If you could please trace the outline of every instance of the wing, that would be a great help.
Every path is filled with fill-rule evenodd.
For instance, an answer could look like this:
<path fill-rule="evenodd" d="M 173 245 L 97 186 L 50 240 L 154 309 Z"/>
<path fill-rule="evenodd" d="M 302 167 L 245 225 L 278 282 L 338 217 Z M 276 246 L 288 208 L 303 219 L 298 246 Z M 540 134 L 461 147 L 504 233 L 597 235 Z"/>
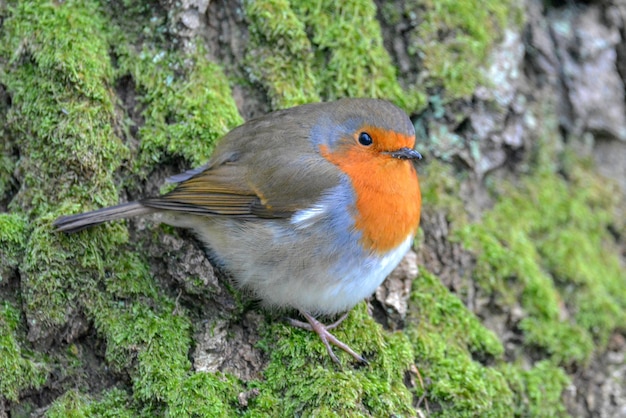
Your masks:
<path fill-rule="evenodd" d="M 179 183 L 175 189 L 165 195 L 144 200 L 140 202 L 146 207 L 205 215 L 252 216 L 251 209 L 259 199 L 251 187 L 242 182 L 236 166 L 225 164 L 214 168 L 209 168 L 199 172 Z"/>
<path fill-rule="evenodd" d="M 251 218 L 285 218 L 297 211 L 311 206 L 329 189 L 339 184 L 341 173 L 334 165 L 323 158 L 314 150 L 305 127 L 300 123 L 293 127 L 289 120 L 299 121 L 301 115 L 290 119 L 288 111 L 282 111 L 280 124 L 276 123 L 276 115 L 270 120 L 265 117 L 251 121 L 230 132 L 217 147 L 212 158 L 206 166 L 174 177 L 173 181 L 179 181 L 178 186 L 168 194 L 158 197 L 146 199 L 141 202 L 145 206 L 160 209 L 185 212 L 201 215 L 218 215 Z"/>

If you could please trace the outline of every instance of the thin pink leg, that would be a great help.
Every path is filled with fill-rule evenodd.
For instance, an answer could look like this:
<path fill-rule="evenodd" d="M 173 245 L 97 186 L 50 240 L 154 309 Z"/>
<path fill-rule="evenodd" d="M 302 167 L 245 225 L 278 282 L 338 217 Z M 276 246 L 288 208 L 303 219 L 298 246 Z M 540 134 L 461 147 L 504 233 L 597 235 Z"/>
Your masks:
<path fill-rule="evenodd" d="M 335 323 L 326 326 L 320 322 L 311 315 L 303 310 L 299 312 L 303 315 L 308 322 L 307 323 L 289 318 L 290 325 L 297 327 L 316 332 L 327 349 L 327 352 L 335 363 L 340 364 L 339 360 L 333 351 L 330 344 L 334 345 L 348 353 L 359 362 L 367 363 L 367 361 L 353 350 L 347 345 L 338 339 L 332 334 L 328 330 L 335 328 L 347 317 L 348 313 L 344 314 Z"/>

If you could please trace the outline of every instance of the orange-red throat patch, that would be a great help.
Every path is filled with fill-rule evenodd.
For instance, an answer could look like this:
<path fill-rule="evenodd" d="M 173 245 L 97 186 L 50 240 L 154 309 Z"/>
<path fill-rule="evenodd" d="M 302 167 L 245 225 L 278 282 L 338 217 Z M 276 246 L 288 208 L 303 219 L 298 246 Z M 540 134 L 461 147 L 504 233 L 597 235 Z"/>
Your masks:
<path fill-rule="evenodd" d="M 332 151 L 326 146 L 321 146 L 320 151 L 322 156 L 340 168 L 351 180 L 356 196 L 355 228 L 362 233 L 362 246 L 380 254 L 385 253 L 396 248 L 417 230 L 420 218 L 421 197 L 418 179 L 413 163 L 408 160 L 396 159 L 385 153 L 414 145 L 414 137 L 378 128 L 364 127 L 363 131 L 369 132 L 375 142 L 368 148 L 357 143 L 342 145 Z"/>

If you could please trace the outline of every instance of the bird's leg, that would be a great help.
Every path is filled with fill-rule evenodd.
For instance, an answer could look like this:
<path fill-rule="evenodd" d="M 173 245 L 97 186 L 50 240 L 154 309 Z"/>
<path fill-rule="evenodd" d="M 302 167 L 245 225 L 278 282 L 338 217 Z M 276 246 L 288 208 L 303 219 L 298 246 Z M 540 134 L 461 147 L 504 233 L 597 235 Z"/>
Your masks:
<path fill-rule="evenodd" d="M 332 334 L 328 330 L 336 327 L 347 317 L 348 313 L 341 316 L 337 321 L 330 325 L 326 326 L 320 322 L 311 315 L 304 311 L 300 311 L 301 315 L 309 322 L 307 323 L 289 318 L 290 325 L 301 328 L 317 333 L 325 346 L 330 357 L 335 363 L 340 364 L 339 360 L 332 350 L 330 344 L 332 344 L 348 353 L 359 362 L 367 363 L 367 361 L 353 350 L 347 345 L 338 339 Z"/>
<path fill-rule="evenodd" d="M 311 331 L 315 331 L 314 330 L 310 323 L 299 321 L 288 317 L 289 322 L 293 326 Z M 330 330 L 335 328 L 339 325 L 346 319 L 349 314 L 349 310 L 341 316 L 338 320 L 331 324 L 325 326 L 326 330 Z M 303 314 L 304 317 L 304 313 Z"/>
<path fill-rule="evenodd" d="M 349 311 L 345 313 L 338 319 L 338 320 L 331 324 L 326 326 L 326 329 L 329 330 L 333 329 L 340 325 L 347 317 L 349 315 Z"/>

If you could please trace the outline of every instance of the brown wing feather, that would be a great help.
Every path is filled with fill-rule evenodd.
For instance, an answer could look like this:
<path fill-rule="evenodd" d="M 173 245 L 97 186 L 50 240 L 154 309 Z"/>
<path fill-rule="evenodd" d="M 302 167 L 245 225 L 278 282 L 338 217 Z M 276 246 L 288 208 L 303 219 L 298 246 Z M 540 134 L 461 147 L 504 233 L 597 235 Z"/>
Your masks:
<path fill-rule="evenodd" d="M 231 164 L 225 164 L 217 167 L 205 169 L 182 182 L 171 192 L 163 196 L 147 199 L 141 202 L 146 206 L 161 209 L 186 212 L 203 215 L 252 216 L 251 207 L 260 200 L 254 190 L 241 182 L 241 175 L 236 167 Z"/>
<path fill-rule="evenodd" d="M 341 173 L 334 165 L 322 158 L 312 145 L 310 137 L 310 129 L 327 104 L 314 104 L 280 111 L 248 122 L 233 130 L 223 138 L 206 166 L 176 176 L 172 179 L 180 182 L 173 191 L 163 196 L 147 199 L 141 202 L 147 207 L 207 215 L 220 215 L 257 218 L 287 218 L 296 211 L 311 206 L 330 188 L 339 183 Z"/>

